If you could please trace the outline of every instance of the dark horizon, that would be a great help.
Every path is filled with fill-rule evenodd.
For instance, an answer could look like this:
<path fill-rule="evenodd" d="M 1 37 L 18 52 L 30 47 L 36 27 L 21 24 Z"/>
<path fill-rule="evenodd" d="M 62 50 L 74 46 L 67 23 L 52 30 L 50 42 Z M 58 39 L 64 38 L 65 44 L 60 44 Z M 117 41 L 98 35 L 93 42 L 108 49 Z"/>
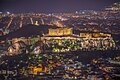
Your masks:
<path fill-rule="evenodd" d="M 41 12 L 45 13 L 58 12 L 73 12 L 81 10 L 103 10 L 106 8 L 104 7 L 111 6 L 113 3 L 118 2 L 120 1 L 118 0 L 88 0 L 90 1 L 86 0 L 48 0 L 50 1 L 46 0 L 33 0 L 35 1 L 31 0 L 0 0 L 0 11 L 2 12 L 6 12 L 8 11 L 12 13 L 13 12 L 17 13 L 22 12 L 24 13 L 29 12 Z"/>

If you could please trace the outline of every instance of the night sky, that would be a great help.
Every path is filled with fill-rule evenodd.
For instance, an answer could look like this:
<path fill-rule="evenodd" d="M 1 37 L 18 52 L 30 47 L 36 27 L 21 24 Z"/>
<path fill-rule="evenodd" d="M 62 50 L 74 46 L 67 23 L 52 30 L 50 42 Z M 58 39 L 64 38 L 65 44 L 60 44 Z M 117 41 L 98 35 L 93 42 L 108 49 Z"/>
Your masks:
<path fill-rule="evenodd" d="M 106 6 L 110 6 L 111 5 L 115 2 L 120 2 L 120 0 L 0 0 L 0 11 L 5 12 L 7 11 L 12 12 L 47 12 L 45 13 L 54 12 L 72 12 L 78 10 L 76 11 L 83 10 L 101 10 L 105 8 Z"/>

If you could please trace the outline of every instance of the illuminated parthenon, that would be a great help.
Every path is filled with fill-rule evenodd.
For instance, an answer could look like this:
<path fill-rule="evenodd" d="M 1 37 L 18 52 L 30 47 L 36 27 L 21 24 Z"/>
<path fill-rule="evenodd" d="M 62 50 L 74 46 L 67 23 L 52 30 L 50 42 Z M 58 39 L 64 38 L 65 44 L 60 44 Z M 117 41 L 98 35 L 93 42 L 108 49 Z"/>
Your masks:
<path fill-rule="evenodd" d="M 57 34 L 57 36 L 70 35 L 72 34 L 72 28 L 59 28 L 57 29 L 49 29 L 49 31 L 48 35 L 52 36 L 56 36 Z"/>
<path fill-rule="evenodd" d="M 49 30 L 48 34 L 44 35 L 42 38 L 43 42 L 48 45 L 48 47 L 51 45 L 56 46 L 56 45 L 58 46 L 53 48 L 56 49 L 52 51 L 56 52 L 60 52 L 69 51 L 70 49 L 75 50 L 79 49 L 92 50 L 94 49 L 97 50 L 95 49 L 99 50 L 103 50 L 110 49 L 115 47 L 115 43 L 111 35 L 112 34 L 100 33 L 90 33 L 88 32 L 80 33 L 80 35 L 73 34 L 73 29 L 71 28 L 58 28 L 56 29 L 49 29 Z M 70 48 L 72 44 L 73 47 L 74 45 L 74 49 L 72 48 Z M 63 47 L 65 48 L 60 49 L 58 48 Z M 69 46 L 66 46 L 67 45 Z"/>
<path fill-rule="evenodd" d="M 63 52 L 73 50 L 90 50 L 88 51 L 93 50 L 105 50 L 115 48 L 115 46 L 116 46 L 114 41 L 111 35 L 112 34 L 98 33 L 87 33 L 89 32 L 80 33 L 80 35 L 74 34 L 73 33 L 73 28 L 69 28 L 63 27 L 65 28 L 61 27 L 63 28 L 51 29 L 47 30 L 49 31 L 48 34 L 46 34 L 41 37 L 40 36 L 36 38 L 18 38 L 12 39 L 12 42 L 13 44 L 17 42 L 22 41 L 26 44 L 29 45 L 36 43 L 37 41 L 41 41 L 44 46 L 44 50 L 43 51 L 45 50 L 46 52 L 47 49 L 54 52 Z"/>
<path fill-rule="evenodd" d="M 64 37 L 65 38 L 69 37 L 70 38 L 74 38 L 78 39 L 83 38 L 111 38 L 112 37 L 111 34 L 100 33 L 96 33 L 92 32 L 94 33 L 90 32 L 84 32 L 80 33 L 80 35 L 73 34 L 73 28 L 62 27 L 62 28 L 53 29 L 49 29 L 49 30 L 48 34 L 45 35 L 41 38 L 47 38 L 45 39 L 50 38 L 55 38 L 53 39 L 57 38 L 61 39 L 60 38 L 62 39 Z"/>

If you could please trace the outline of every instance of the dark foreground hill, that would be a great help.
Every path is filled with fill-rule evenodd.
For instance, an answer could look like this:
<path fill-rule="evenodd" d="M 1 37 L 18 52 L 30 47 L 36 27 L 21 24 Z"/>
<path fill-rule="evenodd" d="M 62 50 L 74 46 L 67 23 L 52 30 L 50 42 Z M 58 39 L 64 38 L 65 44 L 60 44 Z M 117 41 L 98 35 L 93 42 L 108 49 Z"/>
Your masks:
<path fill-rule="evenodd" d="M 42 34 L 47 34 L 48 33 L 48 29 L 51 28 L 57 28 L 57 26 L 41 25 L 38 26 L 29 24 L 30 25 L 23 26 L 23 27 L 19 29 L 4 36 L 1 38 L 8 39 L 17 38 L 22 37 L 26 37 L 35 36 L 39 35 L 42 36 Z"/>

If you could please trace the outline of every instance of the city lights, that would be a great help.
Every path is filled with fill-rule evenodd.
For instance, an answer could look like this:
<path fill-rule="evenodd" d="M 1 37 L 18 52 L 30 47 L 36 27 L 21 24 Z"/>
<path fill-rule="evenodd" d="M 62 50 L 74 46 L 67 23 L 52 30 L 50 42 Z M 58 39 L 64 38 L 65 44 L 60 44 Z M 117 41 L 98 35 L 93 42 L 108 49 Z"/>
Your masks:
<path fill-rule="evenodd" d="M 109 3 L 102 0 L 99 3 L 95 0 L 91 0 L 91 2 L 87 1 L 77 0 L 76 1 L 58 0 L 58 2 L 52 0 L 46 2 L 42 0 L 39 1 L 35 0 L 35 2 L 31 0 L 19 0 L 18 2 L 9 0 L 10 1 L 4 0 L 6 1 L 0 1 L 0 5 L 2 5 L 0 15 L 0 80 L 120 80 L 120 2 L 109 0 Z M 102 6 L 104 5 L 108 5 L 110 6 Z"/>

